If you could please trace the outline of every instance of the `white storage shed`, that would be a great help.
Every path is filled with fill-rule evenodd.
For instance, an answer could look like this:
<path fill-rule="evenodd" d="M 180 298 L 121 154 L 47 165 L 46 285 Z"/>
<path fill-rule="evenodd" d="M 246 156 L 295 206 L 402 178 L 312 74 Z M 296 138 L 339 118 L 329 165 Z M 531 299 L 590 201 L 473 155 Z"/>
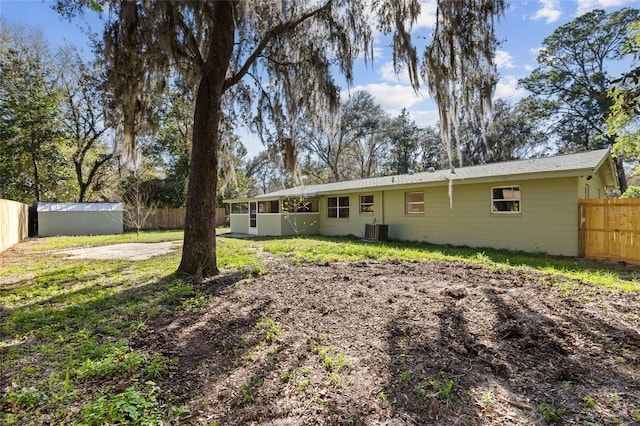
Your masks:
<path fill-rule="evenodd" d="M 123 217 L 124 207 L 122 203 L 45 203 L 39 202 L 37 206 L 38 236 L 43 237 L 61 235 L 90 235 L 119 234 L 123 232 Z"/>

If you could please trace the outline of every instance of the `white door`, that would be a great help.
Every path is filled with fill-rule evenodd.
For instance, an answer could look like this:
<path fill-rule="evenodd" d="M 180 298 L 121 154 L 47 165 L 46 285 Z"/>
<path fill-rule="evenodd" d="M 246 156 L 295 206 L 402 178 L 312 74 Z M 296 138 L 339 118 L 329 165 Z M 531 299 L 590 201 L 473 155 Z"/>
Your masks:
<path fill-rule="evenodd" d="M 249 224 L 248 233 L 252 235 L 257 235 L 257 202 L 250 202 L 249 205 Z"/>

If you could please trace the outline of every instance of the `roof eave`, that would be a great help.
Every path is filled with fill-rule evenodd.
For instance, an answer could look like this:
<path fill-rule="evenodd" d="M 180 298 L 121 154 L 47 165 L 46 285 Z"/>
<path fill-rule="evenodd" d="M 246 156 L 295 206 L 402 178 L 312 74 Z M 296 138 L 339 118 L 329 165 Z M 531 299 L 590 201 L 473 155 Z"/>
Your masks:
<path fill-rule="evenodd" d="M 506 183 L 506 181 L 525 180 L 534 180 L 538 179 L 588 176 L 593 173 L 593 169 L 588 168 L 576 169 L 569 170 L 511 174 L 507 175 L 465 178 L 463 177 L 452 177 L 453 185 L 460 185 L 486 183 Z M 403 188 L 410 189 L 429 187 L 445 186 L 449 185 L 449 177 L 440 179 L 422 182 L 398 183 L 357 188 L 350 188 L 325 191 L 319 191 L 317 195 L 331 195 L 343 193 L 347 193 L 371 191 L 383 191 L 403 189 Z"/>

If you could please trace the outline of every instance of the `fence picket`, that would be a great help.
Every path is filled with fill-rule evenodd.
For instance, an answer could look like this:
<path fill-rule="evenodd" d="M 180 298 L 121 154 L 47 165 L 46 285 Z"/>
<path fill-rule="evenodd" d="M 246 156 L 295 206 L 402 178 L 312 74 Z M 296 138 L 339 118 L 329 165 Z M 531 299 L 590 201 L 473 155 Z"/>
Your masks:
<path fill-rule="evenodd" d="M 640 264 L 640 199 L 590 199 L 586 200 L 579 200 L 579 255 L 589 258 L 614 260 L 637 264 Z"/>
<path fill-rule="evenodd" d="M 183 229 L 186 215 L 186 208 L 157 208 L 152 211 L 147 219 L 144 229 Z M 216 208 L 216 226 L 223 226 L 225 223 L 225 208 Z"/>

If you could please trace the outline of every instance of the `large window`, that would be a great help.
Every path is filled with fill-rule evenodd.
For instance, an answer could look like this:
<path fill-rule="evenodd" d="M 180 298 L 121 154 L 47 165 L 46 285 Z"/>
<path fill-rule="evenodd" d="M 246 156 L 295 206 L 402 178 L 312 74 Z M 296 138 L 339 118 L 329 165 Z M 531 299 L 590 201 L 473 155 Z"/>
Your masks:
<path fill-rule="evenodd" d="M 491 212 L 495 214 L 514 214 L 521 213 L 521 190 L 519 186 L 507 186 L 503 187 L 495 187 L 491 189 L 492 199 L 491 198 L 492 208 Z"/>
<path fill-rule="evenodd" d="M 263 201 L 259 202 L 258 207 L 258 212 L 262 214 L 267 213 L 279 213 L 279 202 L 278 200 L 275 200 L 271 201 Z"/>
<path fill-rule="evenodd" d="M 282 200 L 282 208 L 283 212 L 296 213 L 309 213 L 318 212 L 318 200 L 312 200 L 300 198 L 289 198 Z"/>
<path fill-rule="evenodd" d="M 327 214 L 329 218 L 349 218 L 349 197 L 328 197 L 328 207 Z"/>
<path fill-rule="evenodd" d="M 248 214 L 248 203 L 232 203 L 231 206 L 231 213 L 234 214 Z"/>
<path fill-rule="evenodd" d="M 374 196 L 372 195 L 361 195 L 360 198 L 360 213 L 365 214 L 373 214 L 374 212 Z"/>
<path fill-rule="evenodd" d="M 405 212 L 408 214 L 424 214 L 424 192 L 406 192 L 405 195 Z"/>

